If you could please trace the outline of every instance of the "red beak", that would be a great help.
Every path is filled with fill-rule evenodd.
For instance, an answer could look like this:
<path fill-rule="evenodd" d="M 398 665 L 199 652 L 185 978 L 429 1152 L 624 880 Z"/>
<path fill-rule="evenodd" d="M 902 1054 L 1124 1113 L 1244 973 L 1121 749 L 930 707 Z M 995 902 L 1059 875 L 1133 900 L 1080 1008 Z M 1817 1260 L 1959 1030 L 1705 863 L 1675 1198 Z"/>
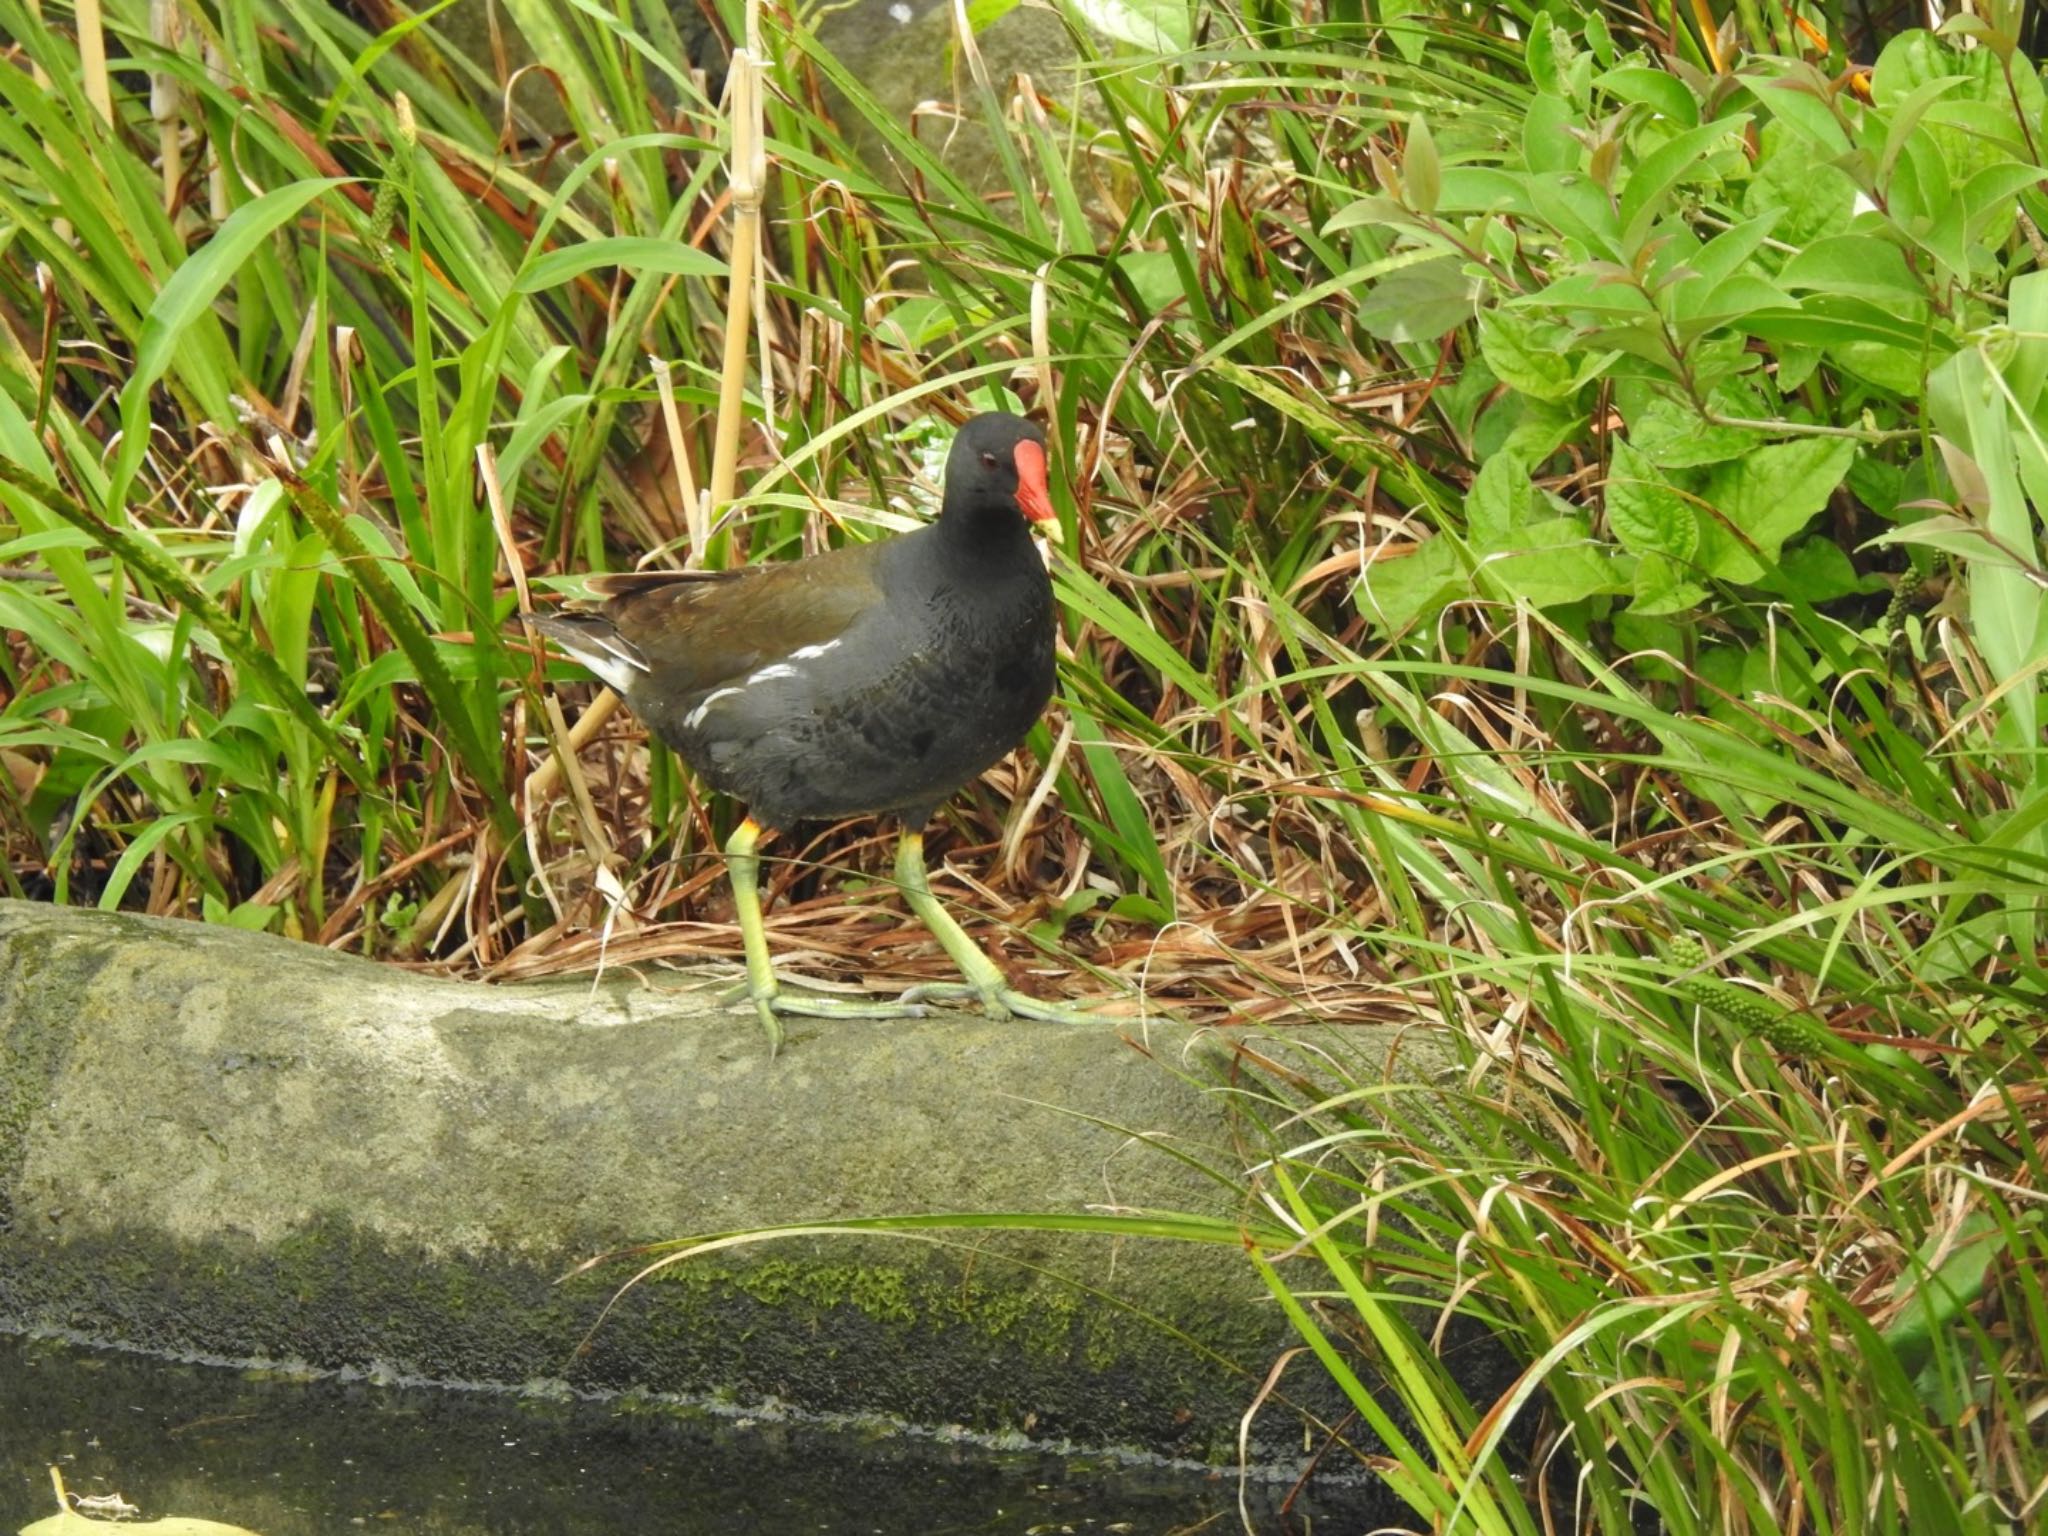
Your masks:
<path fill-rule="evenodd" d="M 1056 533 L 1059 527 L 1056 511 L 1050 498 L 1046 455 L 1042 445 L 1027 439 L 1017 443 L 1012 456 L 1019 480 L 1017 498 L 1020 507 L 1030 521 L 1046 524 Z"/>

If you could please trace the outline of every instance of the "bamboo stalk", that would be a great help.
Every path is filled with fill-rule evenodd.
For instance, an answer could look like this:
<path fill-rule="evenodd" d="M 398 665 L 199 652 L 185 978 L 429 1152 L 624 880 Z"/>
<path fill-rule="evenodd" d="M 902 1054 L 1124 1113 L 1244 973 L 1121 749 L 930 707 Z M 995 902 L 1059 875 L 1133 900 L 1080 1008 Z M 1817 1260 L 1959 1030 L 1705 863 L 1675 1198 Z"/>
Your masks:
<path fill-rule="evenodd" d="M 226 171 L 218 146 L 212 142 L 209 134 L 207 179 L 209 216 L 215 224 L 225 221 L 230 212 L 228 201 Z M 204 43 L 203 59 L 210 78 L 216 85 L 225 87 L 231 83 L 223 53 L 210 38 Z"/>
<path fill-rule="evenodd" d="M 75 0 L 75 18 L 85 92 L 90 102 L 105 122 L 112 124 L 114 117 L 104 38 L 103 15 L 100 0 Z"/>
<path fill-rule="evenodd" d="M 177 75 L 167 69 L 151 73 L 149 103 L 152 117 L 157 125 L 165 213 L 175 217 L 180 186 L 184 177 L 180 115 L 181 93 Z M 151 0 L 149 14 L 152 39 L 168 53 L 179 52 L 184 42 L 185 20 L 178 0 Z"/>
<path fill-rule="evenodd" d="M 31 63 L 31 79 L 38 88 L 47 89 L 50 83 L 49 76 L 39 63 Z M 41 0 L 27 0 L 28 14 L 40 30 L 42 20 Z"/>
<path fill-rule="evenodd" d="M 649 356 L 657 388 L 679 494 L 683 505 L 689 545 L 685 560 L 685 568 L 699 568 L 703 563 L 709 536 L 708 510 L 700 499 L 682 428 L 670 365 L 665 359 Z"/>
<path fill-rule="evenodd" d="M 728 98 L 733 137 L 729 178 L 734 215 L 726 322 L 721 371 L 721 391 L 710 488 L 714 506 L 722 510 L 735 496 L 755 267 L 758 255 L 761 199 L 766 174 L 756 57 L 749 46 L 734 51 L 728 75 Z M 753 41 L 755 4 L 749 3 L 749 40 Z"/>
<path fill-rule="evenodd" d="M 571 754 L 579 753 L 593 739 L 617 711 L 620 701 L 618 695 L 608 688 L 601 690 L 578 718 L 563 740 L 563 750 Z M 551 796 L 563 772 L 558 758 L 551 753 L 526 779 L 526 795 L 529 808 L 540 804 Z"/>
<path fill-rule="evenodd" d="M 760 0 L 747 0 L 746 45 L 735 50 L 728 73 L 727 110 L 733 127 L 729 179 L 734 217 L 731 246 L 726 328 L 722 348 L 719 405 L 709 486 L 697 488 L 683 451 L 665 364 L 655 363 L 675 452 L 677 471 L 691 519 L 691 565 L 700 565 L 708 551 L 713 509 L 722 511 L 736 496 L 738 453 L 743 417 L 751 312 L 756 304 L 762 203 L 766 185 L 767 167 L 758 71 L 763 52 L 760 35 Z M 607 688 L 601 691 L 560 745 L 571 754 L 592 738 L 619 706 L 617 695 Z M 526 781 L 527 806 L 538 805 L 554 788 L 562 774 L 557 753 L 546 759 Z"/>

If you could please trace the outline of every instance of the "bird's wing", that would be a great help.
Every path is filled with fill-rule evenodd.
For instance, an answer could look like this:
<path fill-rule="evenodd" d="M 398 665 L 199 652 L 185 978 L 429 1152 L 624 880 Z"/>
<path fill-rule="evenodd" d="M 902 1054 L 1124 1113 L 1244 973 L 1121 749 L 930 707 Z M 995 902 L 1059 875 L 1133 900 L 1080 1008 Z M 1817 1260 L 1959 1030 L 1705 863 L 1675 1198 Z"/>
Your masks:
<path fill-rule="evenodd" d="M 661 679 L 664 691 L 679 697 L 728 685 L 762 666 L 841 639 L 857 620 L 883 600 L 875 569 L 878 544 L 834 550 L 800 561 L 767 563 L 726 572 L 646 573 L 595 578 L 590 587 L 608 599 L 600 612 L 639 653 Z"/>

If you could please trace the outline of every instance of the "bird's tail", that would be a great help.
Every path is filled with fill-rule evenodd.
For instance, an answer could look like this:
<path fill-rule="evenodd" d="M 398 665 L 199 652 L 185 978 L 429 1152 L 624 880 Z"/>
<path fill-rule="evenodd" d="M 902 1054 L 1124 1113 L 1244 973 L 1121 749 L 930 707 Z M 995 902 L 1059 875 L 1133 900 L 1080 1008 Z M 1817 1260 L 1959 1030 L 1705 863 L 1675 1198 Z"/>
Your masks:
<path fill-rule="evenodd" d="M 520 616 L 526 627 L 551 639 L 564 652 L 622 695 L 628 695 L 649 674 L 649 664 L 641 651 L 617 631 L 612 622 L 599 613 L 563 610 L 548 614 L 528 614 Z"/>

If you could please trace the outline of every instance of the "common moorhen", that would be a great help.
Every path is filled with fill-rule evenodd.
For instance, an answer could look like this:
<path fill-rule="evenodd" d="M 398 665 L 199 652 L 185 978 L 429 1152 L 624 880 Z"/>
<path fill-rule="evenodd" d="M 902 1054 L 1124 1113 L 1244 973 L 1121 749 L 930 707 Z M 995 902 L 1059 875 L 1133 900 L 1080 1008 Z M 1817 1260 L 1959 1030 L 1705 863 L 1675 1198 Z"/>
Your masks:
<path fill-rule="evenodd" d="M 728 571 L 607 575 L 589 583 L 606 601 L 596 609 L 533 617 L 531 623 L 604 681 L 709 784 L 742 800 L 750 810 L 724 848 L 746 953 L 749 993 L 774 1048 L 781 1039 L 780 1013 L 901 1016 L 904 1006 L 785 996 L 771 968 L 759 901 L 757 845 L 764 831 L 811 819 L 894 812 L 903 820 L 895 873 L 907 901 L 963 972 L 967 987 L 915 989 L 904 1001 L 950 992 L 975 996 L 991 1014 L 1065 1019 L 1071 1013 L 1019 993 L 929 891 L 921 830 L 941 802 L 1012 749 L 1038 719 L 1054 688 L 1055 628 L 1052 588 L 1027 523 L 1060 534 L 1049 492 L 1045 433 L 1019 416 L 991 412 L 969 420 L 956 436 L 946 466 L 943 507 L 935 523 L 896 538 Z"/>

